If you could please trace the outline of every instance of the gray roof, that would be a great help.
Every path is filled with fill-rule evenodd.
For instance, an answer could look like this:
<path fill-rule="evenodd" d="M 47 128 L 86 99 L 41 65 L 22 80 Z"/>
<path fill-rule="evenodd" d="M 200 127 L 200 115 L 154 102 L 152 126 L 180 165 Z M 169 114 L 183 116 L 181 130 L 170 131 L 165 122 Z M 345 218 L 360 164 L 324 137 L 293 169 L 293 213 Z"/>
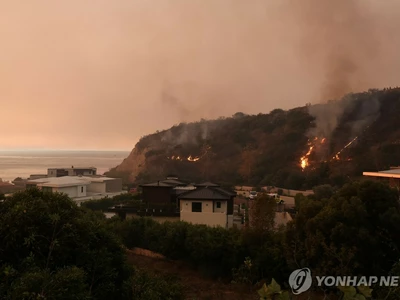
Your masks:
<path fill-rule="evenodd" d="M 165 179 L 167 180 L 162 180 L 163 183 L 174 185 L 186 185 L 185 183 L 178 180 L 172 179 Z"/>
<path fill-rule="evenodd" d="M 230 196 L 236 196 L 237 194 L 236 192 L 224 189 L 220 187 L 217 187 L 213 189 L 220 191 L 222 193 L 224 193 Z"/>
<path fill-rule="evenodd" d="M 86 178 L 81 177 L 77 176 L 65 176 L 61 177 L 54 177 L 37 179 L 29 180 L 28 179 L 27 184 L 37 184 L 38 186 L 51 187 L 65 187 L 83 185 L 88 185 L 92 182 Z"/>
<path fill-rule="evenodd" d="M 145 184 L 139 185 L 142 187 L 171 187 L 171 188 L 175 185 L 165 183 L 162 181 L 158 182 L 157 182 Z"/>
<path fill-rule="evenodd" d="M 179 199 L 194 200 L 228 200 L 234 195 L 229 195 L 229 192 L 222 190 L 224 189 L 209 187 L 201 187 L 194 190 L 183 193 L 179 196 L 178 197 Z"/>
<path fill-rule="evenodd" d="M 173 187 L 182 185 L 186 185 L 185 183 L 178 180 L 172 179 L 168 179 L 164 180 L 161 180 L 157 182 L 145 184 L 139 185 L 142 186 L 152 186 L 157 187 L 155 186 L 166 187 Z"/>
<path fill-rule="evenodd" d="M 188 192 L 187 190 L 180 190 L 174 189 L 176 195 L 178 195 Z"/>
<path fill-rule="evenodd" d="M 400 169 L 391 169 L 389 170 L 380 171 L 377 173 L 381 173 L 394 174 L 400 174 Z"/>
<path fill-rule="evenodd" d="M 202 182 L 204 183 L 196 184 L 195 185 L 195 186 L 202 187 L 219 187 L 219 185 L 211 182 Z"/>

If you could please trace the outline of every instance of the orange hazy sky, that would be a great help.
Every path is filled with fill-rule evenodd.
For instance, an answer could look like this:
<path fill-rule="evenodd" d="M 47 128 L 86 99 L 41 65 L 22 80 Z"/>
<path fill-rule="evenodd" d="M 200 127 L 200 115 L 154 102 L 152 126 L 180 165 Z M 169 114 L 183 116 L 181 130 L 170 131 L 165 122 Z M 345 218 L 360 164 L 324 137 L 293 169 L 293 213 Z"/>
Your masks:
<path fill-rule="evenodd" d="M 0 104 L 2 131 L 0 138 L 0 149 L 46 148 L 59 149 L 131 149 L 141 136 L 169 127 L 180 122 L 231 115 L 239 111 L 252 114 L 268 112 L 275 108 L 287 109 L 310 102 L 316 103 L 352 91 L 400 85 L 400 2 L 395 0 L 193 0 L 71 0 L 67 1 L 39 0 L 34 1 L 0 0 Z"/>

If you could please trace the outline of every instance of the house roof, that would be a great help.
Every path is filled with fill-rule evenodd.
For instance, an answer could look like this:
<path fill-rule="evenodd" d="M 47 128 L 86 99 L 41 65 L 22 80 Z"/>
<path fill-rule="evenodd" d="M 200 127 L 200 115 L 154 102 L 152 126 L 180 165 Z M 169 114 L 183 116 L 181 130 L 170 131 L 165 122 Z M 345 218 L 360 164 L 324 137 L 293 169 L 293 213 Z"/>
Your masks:
<path fill-rule="evenodd" d="M 27 184 L 36 184 L 37 186 L 48 187 L 67 187 L 71 186 L 88 185 L 92 182 L 86 178 L 81 177 L 77 176 L 64 176 L 62 177 L 53 177 L 45 178 L 30 180 L 27 181 Z"/>
<path fill-rule="evenodd" d="M 97 168 L 95 167 L 77 167 L 73 166 L 75 167 L 60 167 L 52 168 L 48 168 L 48 170 L 73 170 L 75 169 L 80 170 L 84 170 L 82 169 L 86 170 L 88 169 L 93 170 L 97 170 Z"/>
<path fill-rule="evenodd" d="M 235 192 L 230 190 L 224 189 L 220 187 L 215 187 L 214 189 L 226 194 L 230 196 L 235 196 L 238 194 Z"/>
<path fill-rule="evenodd" d="M 163 182 L 164 181 L 161 181 L 157 182 L 145 184 L 139 185 L 142 187 L 171 187 L 172 189 L 173 185 L 172 184 L 168 184 Z"/>
<path fill-rule="evenodd" d="M 180 199 L 187 200 L 228 200 L 234 195 L 232 195 L 228 192 L 220 188 L 208 187 L 199 187 L 197 189 L 183 193 L 177 197 Z"/>
<path fill-rule="evenodd" d="M 145 184 L 140 185 L 141 187 L 145 186 L 150 187 L 171 187 L 182 186 L 186 186 L 186 183 L 183 182 L 175 179 L 168 179 L 164 180 L 159 180 L 161 181 Z"/>
<path fill-rule="evenodd" d="M 363 172 L 363 176 L 381 177 L 392 178 L 400 178 L 400 169 L 389 169 L 391 170 L 386 170 L 375 172 Z"/>
<path fill-rule="evenodd" d="M 174 185 L 185 185 L 187 184 L 183 182 L 175 179 L 165 179 L 167 180 L 162 180 L 162 182 L 167 184 Z"/>
<path fill-rule="evenodd" d="M 195 186 L 202 187 L 208 187 L 206 186 L 211 187 L 219 187 L 219 185 L 211 182 L 202 182 L 204 183 L 196 184 L 195 185 Z"/>
<path fill-rule="evenodd" d="M 175 195 L 178 195 L 188 192 L 188 190 L 181 190 L 177 189 L 179 190 L 175 189 L 174 188 Z"/>
<path fill-rule="evenodd" d="M 98 176 L 94 177 L 88 176 L 82 176 L 79 178 L 83 178 L 91 182 L 98 182 L 111 181 L 117 179 L 119 178 L 112 178 L 104 176 Z"/>

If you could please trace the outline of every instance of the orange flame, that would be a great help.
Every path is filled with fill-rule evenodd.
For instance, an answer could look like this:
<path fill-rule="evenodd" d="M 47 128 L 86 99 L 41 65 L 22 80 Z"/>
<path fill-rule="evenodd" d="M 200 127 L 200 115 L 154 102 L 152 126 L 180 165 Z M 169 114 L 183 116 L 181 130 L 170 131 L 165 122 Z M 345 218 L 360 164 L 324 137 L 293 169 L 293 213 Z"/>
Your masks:
<path fill-rule="evenodd" d="M 200 159 L 200 157 L 196 156 L 197 157 L 192 156 L 188 156 L 190 157 L 187 157 L 187 161 L 194 162 L 199 161 Z M 167 157 L 167 159 L 171 160 L 182 161 L 183 159 L 182 157 L 178 156 L 170 156 L 172 157 Z"/>
<path fill-rule="evenodd" d="M 356 141 L 358 138 L 358 136 L 357 136 L 346 145 L 338 152 L 336 154 L 333 158 L 335 160 L 340 160 L 339 156 L 342 152 L 343 151 Z"/>
<path fill-rule="evenodd" d="M 195 157 L 189 156 L 187 159 L 188 161 L 195 162 L 201 159 L 199 157 Z"/>
<path fill-rule="evenodd" d="M 182 160 L 180 156 L 170 156 L 172 157 L 167 157 L 167 159 L 181 161 Z"/>
<path fill-rule="evenodd" d="M 303 170 L 309 165 L 308 160 L 308 158 L 312 151 L 314 147 L 315 146 L 310 146 L 309 150 L 305 155 L 300 158 L 300 164 Z"/>

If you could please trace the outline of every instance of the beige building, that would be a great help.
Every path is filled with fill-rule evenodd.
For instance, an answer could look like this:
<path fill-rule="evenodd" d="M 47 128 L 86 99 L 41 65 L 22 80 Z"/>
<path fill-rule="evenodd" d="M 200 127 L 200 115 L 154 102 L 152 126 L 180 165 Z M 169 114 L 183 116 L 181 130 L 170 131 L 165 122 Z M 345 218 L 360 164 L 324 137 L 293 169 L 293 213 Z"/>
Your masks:
<path fill-rule="evenodd" d="M 55 177 L 36 179 L 27 181 L 26 186 L 27 188 L 36 187 L 44 191 L 53 192 L 65 193 L 78 204 L 90 200 L 99 199 L 107 196 L 111 197 L 123 193 L 122 188 L 122 180 L 119 178 L 97 177 L 69 176 L 63 176 L 61 177 Z"/>
<path fill-rule="evenodd" d="M 180 220 L 183 221 L 194 224 L 202 224 L 215 227 L 218 226 L 225 228 L 229 228 L 233 226 L 233 200 L 236 195 L 236 193 L 228 191 L 216 186 L 199 186 L 194 190 L 183 193 L 178 196 L 180 207 Z"/>

